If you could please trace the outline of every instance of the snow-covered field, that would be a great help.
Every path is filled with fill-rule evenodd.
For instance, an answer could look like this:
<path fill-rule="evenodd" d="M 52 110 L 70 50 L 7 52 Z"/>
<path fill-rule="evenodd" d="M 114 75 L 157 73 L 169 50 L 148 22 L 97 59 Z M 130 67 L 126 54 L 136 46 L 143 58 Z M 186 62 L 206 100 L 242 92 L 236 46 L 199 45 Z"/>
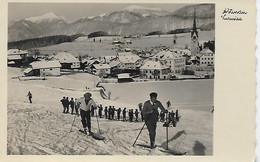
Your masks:
<path fill-rule="evenodd" d="M 137 108 L 137 106 L 140 96 L 136 95 L 132 102 L 126 102 L 125 94 L 121 97 L 116 95 L 112 88 L 120 85 L 107 85 L 107 89 L 111 89 L 112 95 L 112 100 L 104 100 L 96 90 L 92 89 L 99 79 L 98 77 L 83 73 L 58 77 L 47 78 L 47 80 L 21 81 L 17 79 L 12 79 L 12 77 L 21 75 L 22 71 L 18 68 L 8 68 L 8 147 L 8 154 L 25 155 L 44 155 L 48 154 L 81 155 L 173 155 L 186 153 L 186 155 L 213 155 L 213 114 L 209 109 L 186 109 L 179 107 L 181 116 L 180 122 L 174 127 L 169 127 L 169 150 L 165 152 L 166 142 L 166 131 L 161 122 L 158 122 L 157 127 L 156 144 L 160 146 L 153 150 L 139 146 L 131 147 L 143 124 L 142 122 L 133 123 L 118 121 L 112 121 L 101 118 L 99 121 L 102 135 L 106 138 L 102 141 L 98 141 L 79 132 L 78 129 L 82 128 L 80 118 L 77 116 L 71 132 L 70 131 L 74 115 L 62 113 L 62 107 L 60 100 L 63 96 L 74 97 L 74 98 L 81 97 L 86 91 L 85 87 L 89 87 L 95 101 L 104 105 L 115 105 L 116 108 L 124 106 L 128 108 Z M 149 144 L 149 138 L 147 129 L 145 128 L 138 139 L 137 144 Z M 213 80 L 206 82 L 201 82 L 201 85 L 207 85 L 209 88 L 204 91 L 211 91 L 204 94 L 206 95 L 213 95 Z M 29 90 L 33 93 L 33 104 L 30 104 L 26 96 Z M 92 118 L 92 127 L 94 132 L 98 132 L 96 118 Z M 150 91 L 149 87 L 153 86 L 157 83 L 149 83 L 151 86 L 143 86 L 139 91 Z M 120 91 L 127 93 L 128 86 L 126 85 L 119 87 Z M 203 99 L 204 103 L 207 99 L 210 104 L 213 100 L 213 96 Z M 162 101 L 164 95 L 160 93 Z M 139 82 L 135 86 L 140 87 Z M 145 95 L 143 99 L 149 97 Z M 180 83 L 185 85 L 185 82 Z"/>
<path fill-rule="evenodd" d="M 63 43 L 56 45 L 38 48 L 42 54 L 50 54 L 48 55 L 56 54 L 61 51 L 65 51 L 69 52 L 77 57 L 80 56 L 87 55 L 95 57 L 110 55 L 117 55 L 115 50 L 112 49 L 116 46 L 112 45 L 113 39 L 120 39 L 116 36 L 114 37 L 99 37 L 95 38 L 97 42 L 93 42 L 94 37 L 89 39 L 83 38 L 79 38 L 74 42 L 69 42 Z M 182 33 L 180 34 L 176 34 L 177 36 L 176 44 L 173 45 L 173 41 L 174 35 L 168 34 L 170 35 L 162 35 L 159 37 L 158 35 L 150 36 L 144 36 L 140 38 L 128 38 L 125 40 L 131 40 L 132 44 L 120 45 L 125 48 L 145 50 L 160 45 L 168 47 L 180 47 L 184 48 L 187 44 L 189 47 L 191 42 L 190 37 L 190 33 Z M 210 31 L 199 31 L 199 40 L 202 42 L 207 42 L 215 39 L 215 30 Z M 99 42 L 100 38 L 103 41 Z"/>

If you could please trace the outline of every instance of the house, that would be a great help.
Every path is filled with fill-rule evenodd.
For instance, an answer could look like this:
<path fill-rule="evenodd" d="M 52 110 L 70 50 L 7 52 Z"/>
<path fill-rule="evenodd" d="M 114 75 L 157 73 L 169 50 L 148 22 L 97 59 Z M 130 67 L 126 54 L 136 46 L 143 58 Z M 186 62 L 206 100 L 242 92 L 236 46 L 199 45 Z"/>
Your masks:
<path fill-rule="evenodd" d="M 7 59 L 8 63 L 11 62 L 9 63 L 14 63 L 16 65 L 21 65 L 21 64 L 33 59 L 32 57 L 29 57 L 29 55 L 27 51 L 26 50 L 14 49 L 9 49 L 7 53 Z"/>
<path fill-rule="evenodd" d="M 183 57 L 179 54 L 173 51 L 174 52 L 168 51 L 161 51 L 155 55 L 151 58 L 156 59 L 161 60 L 163 64 L 169 67 L 172 73 L 180 73 L 185 69 L 186 59 L 187 58 Z"/>
<path fill-rule="evenodd" d="M 119 69 L 124 69 L 124 64 L 118 60 L 114 60 L 110 62 L 109 65 L 111 68 L 111 72 L 115 71 Z"/>
<path fill-rule="evenodd" d="M 102 59 L 104 63 L 109 63 L 117 58 L 117 56 L 113 55 L 109 56 L 104 56 Z"/>
<path fill-rule="evenodd" d="M 76 57 L 69 53 L 65 52 L 61 52 L 57 54 L 54 57 L 54 59 L 58 60 L 60 63 L 62 67 L 62 69 L 75 69 L 80 68 L 80 62 Z"/>
<path fill-rule="evenodd" d="M 214 53 L 208 48 L 204 48 L 201 52 L 200 50 L 199 63 L 200 61 L 200 66 L 214 66 Z"/>
<path fill-rule="evenodd" d="M 140 68 L 141 74 L 141 78 L 150 79 L 168 79 L 168 75 L 170 72 L 170 68 L 162 63 L 160 60 L 149 60 L 141 67 Z"/>
<path fill-rule="evenodd" d="M 92 72 L 96 75 L 97 75 L 101 77 L 107 76 L 107 75 L 111 74 L 111 67 L 107 64 L 93 64 L 92 68 Z"/>
<path fill-rule="evenodd" d="M 61 65 L 59 61 L 38 61 L 30 63 L 30 67 L 25 70 L 24 73 L 27 76 L 42 76 L 40 77 L 47 76 L 60 76 L 60 73 Z"/>
<path fill-rule="evenodd" d="M 137 55 L 130 52 L 121 52 L 123 53 L 118 53 L 117 56 L 118 60 L 123 63 L 123 67 L 121 68 L 126 69 L 136 69 L 142 66 L 142 64 L 141 64 L 143 59 L 141 58 Z"/>
<path fill-rule="evenodd" d="M 133 80 L 128 73 L 121 73 L 123 74 L 118 74 L 118 83 L 128 82 L 132 82 Z"/>

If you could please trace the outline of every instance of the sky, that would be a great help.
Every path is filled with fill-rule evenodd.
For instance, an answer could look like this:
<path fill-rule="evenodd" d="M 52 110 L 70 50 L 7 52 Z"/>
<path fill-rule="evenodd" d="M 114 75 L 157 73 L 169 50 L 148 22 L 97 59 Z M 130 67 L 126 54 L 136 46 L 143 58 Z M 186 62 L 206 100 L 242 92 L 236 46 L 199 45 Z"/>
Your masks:
<path fill-rule="evenodd" d="M 52 12 L 58 16 L 65 17 L 68 21 L 69 22 L 73 22 L 81 18 L 91 16 L 96 16 L 105 13 L 118 10 L 127 7 L 131 5 L 136 5 L 145 7 L 160 8 L 170 12 L 173 12 L 178 9 L 182 7 L 191 4 L 177 4 L 171 3 L 173 4 L 145 3 L 131 3 L 133 4 L 127 3 L 9 3 L 8 6 L 8 22 L 16 21 L 22 19 L 31 17 L 40 16 L 47 13 Z"/>

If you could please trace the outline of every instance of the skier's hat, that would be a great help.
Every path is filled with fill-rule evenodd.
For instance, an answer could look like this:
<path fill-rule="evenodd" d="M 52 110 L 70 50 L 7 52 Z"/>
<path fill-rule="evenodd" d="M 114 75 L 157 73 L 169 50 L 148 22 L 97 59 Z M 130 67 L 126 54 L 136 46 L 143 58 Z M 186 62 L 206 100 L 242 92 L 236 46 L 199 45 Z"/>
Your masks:
<path fill-rule="evenodd" d="M 84 94 L 85 99 L 87 97 L 91 97 L 92 96 L 91 93 L 88 92 Z"/>
<path fill-rule="evenodd" d="M 156 92 L 152 92 L 151 94 L 150 92 L 150 97 L 157 97 L 157 93 Z"/>

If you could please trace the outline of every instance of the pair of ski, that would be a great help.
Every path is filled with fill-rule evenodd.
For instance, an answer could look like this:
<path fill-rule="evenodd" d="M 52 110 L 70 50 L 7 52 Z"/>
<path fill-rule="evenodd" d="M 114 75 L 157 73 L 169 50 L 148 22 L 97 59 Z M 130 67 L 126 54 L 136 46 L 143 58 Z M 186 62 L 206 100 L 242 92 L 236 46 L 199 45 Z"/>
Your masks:
<path fill-rule="evenodd" d="M 101 135 L 102 134 L 97 133 L 93 133 L 89 136 L 92 136 L 94 139 L 99 140 L 103 140 L 106 138 Z M 84 133 L 82 134 L 88 135 L 88 134 L 84 132 L 84 131 L 80 129 L 79 132 Z"/>

